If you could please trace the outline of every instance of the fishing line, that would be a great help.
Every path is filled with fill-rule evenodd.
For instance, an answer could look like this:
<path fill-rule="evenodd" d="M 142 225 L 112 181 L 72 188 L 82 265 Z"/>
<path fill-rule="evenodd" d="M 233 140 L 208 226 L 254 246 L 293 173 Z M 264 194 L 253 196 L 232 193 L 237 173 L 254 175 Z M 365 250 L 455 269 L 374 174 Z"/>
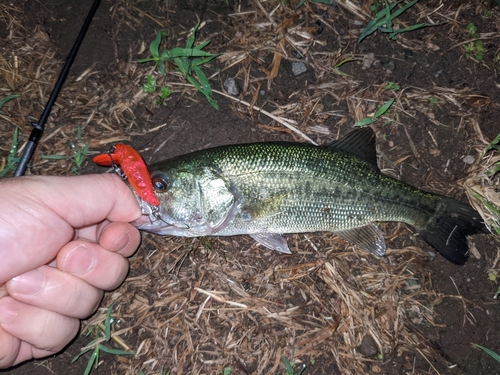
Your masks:
<path fill-rule="evenodd" d="M 15 177 L 24 175 L 28 165 L 41 138 L 43 134 L 46 122 L 51 112 L 53 106 L 59 94 L 66 79 L 87 31 L 100 4 L 101 0 L 95 0 L 89 12 L 75 42 L 68 56 L 56 83 L 41 116 L 37 122 L 32 123 L 33 129 L 31 133 L 27 144 L 14 173 Z"/>

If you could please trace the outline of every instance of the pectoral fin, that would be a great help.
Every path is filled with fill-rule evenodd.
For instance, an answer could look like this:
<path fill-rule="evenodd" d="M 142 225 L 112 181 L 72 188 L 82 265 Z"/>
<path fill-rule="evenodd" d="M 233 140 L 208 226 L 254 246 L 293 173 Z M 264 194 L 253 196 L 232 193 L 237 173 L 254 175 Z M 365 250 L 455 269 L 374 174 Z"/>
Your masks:
<path fill-rule="evenodd" d="M 288 247 L 286 238 L 279 234 L 260 233 L 258 234 L 250 234 L 251 237 L 259 243 L 268 248 L 279 252 L 287 254 L 292 254 Z"/>
<path fill-rule="evenodd" d="M 376 256 L 385 256 L 386 248 L 384 237 L 382 232 L 377 225 L 371 223 L 364 226 L 345 230 L 335 231 L 334 233 L 364 250 L 365 250 Z"/>

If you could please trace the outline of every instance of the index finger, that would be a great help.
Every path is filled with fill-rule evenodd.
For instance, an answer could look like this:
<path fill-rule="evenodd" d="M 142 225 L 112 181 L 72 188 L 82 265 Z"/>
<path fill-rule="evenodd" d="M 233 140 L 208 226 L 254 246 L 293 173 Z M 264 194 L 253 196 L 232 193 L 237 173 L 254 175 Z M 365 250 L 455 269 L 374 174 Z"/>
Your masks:
<path fill-rule="evenodd" d="M 52 261 L 60 249 L 73 238 L 76 228 L 81 228 L 97 224 L 104 220 L 129 222 L 135 220 L 141 216 L 139 205 L 134 195 L 118 176 L 101 174 L 70 177 L 40 176 L 19 177 L 0 181 L 0 260 L 0 284 L 18 275 Z"/>

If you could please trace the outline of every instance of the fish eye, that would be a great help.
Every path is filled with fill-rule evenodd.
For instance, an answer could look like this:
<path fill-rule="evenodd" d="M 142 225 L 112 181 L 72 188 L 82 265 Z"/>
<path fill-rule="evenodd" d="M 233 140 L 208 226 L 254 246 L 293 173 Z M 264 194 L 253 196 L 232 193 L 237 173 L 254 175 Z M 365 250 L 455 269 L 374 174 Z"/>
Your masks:
<path fill-rule="evenodd" d="M 168 188 L 168 184 L 166 180 L 159 177 L 156 177 L 152 179 L 152 183 L 155 190 L 158 191 L 163 191 L 167 189 Z"/>

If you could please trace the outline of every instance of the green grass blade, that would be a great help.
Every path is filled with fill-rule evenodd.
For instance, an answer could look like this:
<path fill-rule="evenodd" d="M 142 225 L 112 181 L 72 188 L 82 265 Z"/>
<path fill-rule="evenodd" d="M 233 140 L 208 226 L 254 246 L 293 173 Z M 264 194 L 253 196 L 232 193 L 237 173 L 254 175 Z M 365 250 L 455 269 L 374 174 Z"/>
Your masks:
<path fill-rule="evenodd" d="M 63 155 L 43 155 L 42 154 L 41 159 L 56 160 L 67 160 L 71 159 L 71 157 Z"/>
<path fill-rule="evenodd" d="M 107 341 L 109 341 L 111 338 L 111 327 L 112 319 L 111 314 L 114 306 L 114 302 L 108 309 L 105 320 L 105 336 Z"/>
<path fill-rule="evenodd" d="M 177 70 L 181 72 L 184 76 L 187 76 L 191 75 L 191 64 L 188 58 L 175 58 L 174 61 L 175 65 L 177 65 Z"/>
<path fill-rule="evenodd" d="M 9 95 L 1 99 L 0 100 L 0 108 L 2 108 L 4 104 L 11 100 L 12 100 L 20 96 L 21 95 Z M 1 110 L 0 112 L 1 114 Z"/>
<path fill-rule="evenodd" d="M 15 127 L 11 148 L 8 155 L 7 159 L 7 163 L 4 167 L 0 172 L 0 177 L 4 177 L 10 170 L 14 170 L 16 165 L 20 158 L 16 158 L 15 155 L 17 153 L 18 139 L 18 135 L 19 129 Z"/>
<path fill-rule="evenodd" d="M 215 109 L 219 109 L 217 102 L 212 98 L 212 92 L 210 84 L 207 77 L 206 76 L 201 70 L 198 66 L 194 66 L 193 68 L 201 84 L 201 90 L 200 90 L 206 97 L 209 102 Z"/>
<path fill-rule="evenodd" d="M 391 9 L 389 4 L 386 0 L 385 3 L 385 4 L 383 20 L 380 21 L 382 22 L 381 24 L 379 23 L 382 28 L 392 31 L 392 21 L 393 17 L 391 17 Z"/>
<path fill-rule="evenodd" d="M 200 66 L 205 64 L 211 61 L 220 55 L 221 54 L 211 54 L 210 56 L 203 59 L 194 59 L 192 63 L 192 65 Z"/>
<path fill-rule="evenodd" d="M 215 57 L 218 55 L 214 55 L 209 52 L 196 49 L 192 49 L 184 48 L 177 47 L 169 51 L 169 58 L 171 59 L 181 57 L 181 58 L 196 57 Z"/>
<path fill-rule="evenodd" d="M 206 41 L 205 41 L 194 47 L 194 50 L 201 50 L 209 44 L 210 44 L 210 41 L 208 40 Z"/>
<path fill-rule="evenodd" d="M 372 34 L 378 29 L 377 19 L 372 19 L 367 25 L 363 31 L 358 39 L 358 43 L 360 43 L 363 39 Z"/>
<path fill-rule="evenodd" d="M 392 12 L 391 19 L 392 20 L 398 17 L 407 10 L 417 3 L 420 0 L 413 0 L 413 1 L 405 5 L 393 13 Z"/>
<path fill-rule="evenodd" d="M 159 47 L 161 43 L 162 37 L 165 33 L 161 31 L 161 32 L 158 33 L 156 38 L 150 44 L 150 52 L 154 59 L 155 58 L 159 58 Z"/>
<path fill-rule="evenodd" d="M 307 0 L 301 0 L 297 6 L 294 8 L 296 9 L 300 8 L 305 2 Z"/>
<path fill-rule="evenodd" d="M 376 119 L 377 118 L 381 116 L 391 107 L 395 100 L 394 98 L 393 98 L 380 107 L 373 117 Z"/>
<path fill-rule="evenodd" d="M 202 88 L 202 92 L 206 95 L 212 96 L 212 92 L 210 84 L 208 80 L 208 79 L 199 66 L 193 66 L 193 69 L 200 83 Z"/>
<path fill-rule="evenodd" d="M 83 351 L 82 351 L 73 358 L 71 362 L 72 363 L 76 362 L 81 356 L 85 354 L 92 349 L 90 348 L 87 349 Z"/>
<path fill-rule="evenodd" d="M 188 39 L 186 44 L 186 48 L 191 49 L 193 46 L 195 39 L 195 35 L 197 30 L 199 26 L 199 24 L 196 24 L 194 27 L 190 37 Z"/>
<path fill-rule="evenodd" d="M 100 350 L 109 354 L 120 355 L 134 355 L 135 353 L 123 350 L 117 349 L 109 348 L 103 345 L 100 345 Z"/>
<path fill-rule="evenodd" d="M 473 346 L 477 348 L 481 349 L 490 356 L 498 362 L 500 363 L 500 355 L 493 351 L 487 348 L 474 343 L 472 343 Z"/>
<path fill-rule="evenodd" d="M 84 375 L 89 375 L 92 370 L 93 365 L 95 364 L 97 368 L 99 352 L 99 346 L 97 346 L 94 351 L 90 358 L 88 363 L 84 372 Z"/>
<path fill-rule="evenodd" d="M 482 158 L 489 150 L 494 149 L 495 149 L 498 144 L 500 141 L 500 132 L 496 137 L 484 150 L 481 155 Z"/>
<path fill-rule="evenodd" d="M 399 1 L 390 4 L 386 2 L 384 8 L 376 14 L 374 18 L 369 22 L 363 31 L 358 39 L 359 44 L 363 39 L 372 34 L 377 30 L 379 30 L 382 32 L 393 32 L 392 21 L 416 3 L 419 0 L 414 0 L 410 3 L 409 3 L 392 13 L 390 12 L 401 2 Z"/>
<path fill-rule="evenodd" d="M 162 61 L 170 61 L 172 59 L 171 52 L 173 50 L 163 50 L 160 54 L 158 59 Z"/>
<path fill-rule="evenodd" d="M 293 369 L 291 365 L 285 356 L 283 356 L 283 360 L 285 367 L 285 368 L 287 375 L 293 375 Z"/>
<path fill-rule="evenodd" d="M 396 38 L 394 37 L 400 33 L 412 31 L 426 27 L 435 26 L 435 25 L 424 23 L 420 24 L 414 25 L 408 27 L 396 30 L 390 33 L 389 37 L 390 39 L 394 39 Z"/>
<path fill-rule="evenodd" d="M 146 58 L 138 60 L 138 63 L 143 63 L 155 61 L 155 62 L 159 59 L 154 57 L 148 57 L 150 58 Z"/>
<path fill-rule="evenodd" d="M 378 12 L 375 16 L 367 25 L 358 39 L 358 43 L 359 43 L 366 37 L 374 33 L 376 30 L 380 28 L 384 25 L 386 21 L 385 20 L 387 9 L 384 7 L 385 8 Z M 396 2 L 389 5 L 389 10 L 392 10 L 398 3 Z"/>
<path fill-rule="evenodd" d="M 355 123 L 354 126 L 357 127 L 366 126 L 372 124 L 375 120 L 376 119 L 370 117 L 361 120 Z"/>

